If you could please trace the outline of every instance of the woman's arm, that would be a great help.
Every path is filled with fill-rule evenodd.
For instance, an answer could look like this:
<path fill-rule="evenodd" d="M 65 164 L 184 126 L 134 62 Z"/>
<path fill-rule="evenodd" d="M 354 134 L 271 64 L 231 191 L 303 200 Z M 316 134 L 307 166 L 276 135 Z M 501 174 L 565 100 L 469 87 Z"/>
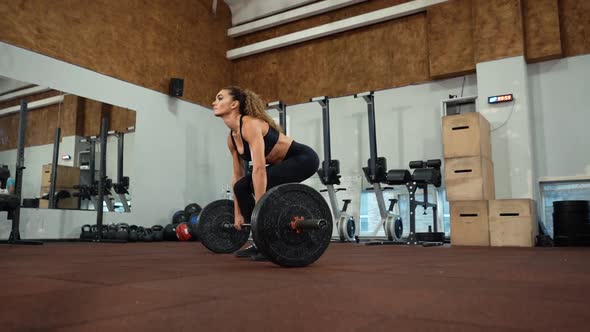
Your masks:
<path fill-rule="evenodd" d="M 228 147 L 232 156 L 233 165 L 232 178 L 232 193 L 236 182 L 241 179 L 244 175 L 244 170 L 243 161 L 239 157 L 237 152 L 232 142 L 231 133 L 228 136 Z M 241 212 L 239 208 L 237 197 L 234 192 L 234 208 L 235 216 L 241 216 Z"/>
<path fill-rule="evenodd" d="M 244 122 L 242 134 L 244 138 L 248 143 L 250 147 L 252 163 L 252 178 L 256 204 L 261 197 L 265 194 L 267 185 L 265 146 L 263 136 L 263 122 L 261 121 L 252 120 L 250 121 Z"/>

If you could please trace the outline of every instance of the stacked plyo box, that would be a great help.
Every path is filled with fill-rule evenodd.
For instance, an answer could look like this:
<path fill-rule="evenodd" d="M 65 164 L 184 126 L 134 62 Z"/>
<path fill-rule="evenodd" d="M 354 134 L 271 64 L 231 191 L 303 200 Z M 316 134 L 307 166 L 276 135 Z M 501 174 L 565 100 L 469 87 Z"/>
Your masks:
<path fill-rule="evenodd" d="M 445 165 L 445 178 L 447 198 L 450 206 L 451 224 L 451 241 L 453 245 L 490 246 L 488 201 L 495 199 L 494 174 L 491 153 L 490 126 L 488 121 L 478 112 L 469 112 L 462 114 L 443 117 L 443 141 Z"/>
<path fill-rule="evenodd" d="M 451 244 L 456 245 L 479 246 L 534 246 L 537 231 L 535 213 L 534 201 L 526 199 L 495 200 L 495 184 L 491 150 L 490 123 L 478 112 L 471 112 L 463 114 L 443 117 L 443 141 L 445 164 L 445 178 L 447 198 L 450 204 L 451 226 Z"/>
<path fill-rule="evenodd" d="M 72 195 L 75 193 L 74 186 L 80 184 L 80 170 L 78 167 L 74 167 L 59 165 L 56 168 L 57 175 L 56 194 L 60 191 L 66 191 L 70 193 L 71 197 L 62 199 L 58 202 L 57 208 L 74 209 L 79 208 L 79 198 Z M 49 193 L 51 184 L 52 166 L 51 164 L 42 165 L 41 186 L 41 191 L 40 193 L 41 197 L 45 194 Z M 49 204 L 48 199 L 40 199 L 39 206 L 41 208 L 48 208 Z"/>

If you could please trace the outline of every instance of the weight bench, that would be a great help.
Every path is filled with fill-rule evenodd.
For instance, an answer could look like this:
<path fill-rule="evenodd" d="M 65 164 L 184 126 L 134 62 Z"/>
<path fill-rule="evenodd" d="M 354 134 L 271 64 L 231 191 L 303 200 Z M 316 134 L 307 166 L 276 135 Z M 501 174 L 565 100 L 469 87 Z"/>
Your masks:
<path fill-rule="evenodd" d="M 442 245 L 444 242 L 444 233 L 438 231 L 437 212 L 437 204 L 428 202 L 428 185 L 432 185 L 436 187 L 441 187 L 442 178 L 440 170 L 441 161 L 437 159 L 425 161 L 411 161 L 408 166 L 415 171 L 411 174 L 408 169 L 389 170 L 387 173 L 385 183 L 392 185 L 406 185 L 410 196 L 410 235 L 406 243 L 414 245 L 420 244 L 427 245 Z M 433 222 L 434 230 L 429 226 L 429 232 L 416 232 L 415 208 L 420 205 L 424 208 L 431 207 L 433 210 Z M 417 189 L 422 189 L 424 201 L 417 201 L 415 197 Z"/>

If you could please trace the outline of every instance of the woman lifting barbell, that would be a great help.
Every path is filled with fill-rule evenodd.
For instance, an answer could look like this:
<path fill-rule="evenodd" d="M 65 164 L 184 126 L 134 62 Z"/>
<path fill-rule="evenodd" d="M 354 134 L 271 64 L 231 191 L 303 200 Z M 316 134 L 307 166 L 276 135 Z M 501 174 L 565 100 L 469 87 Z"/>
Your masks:
<path fill-rule="evenodd" d="M 297 142 L 285 135 L 273 119 L 267 114 L 265 105 L 261 98 L 252 91 L 235 86 L 229 86 L 219 91 L 213 103 L 214 115 L 221 118 L 230 130 L 227 142 L 233 161 L 233 169 L 232 184 L 234 193 L 235 209 L 235 216 L 234 227 L 240 231 L 243 223 L 250 223 L 250 218 L 255 205 L 268 189 L 284 183 L 302 182 L 315 174 L 319 166 L 319 158 L 316 152 L 308 146 Z M 239 257 L 249 257 L 258 255 L 258 250 L 252 246 L 235 254 Z M 246 174 L 244 163 L 252 161 L 252 174 Z"/>

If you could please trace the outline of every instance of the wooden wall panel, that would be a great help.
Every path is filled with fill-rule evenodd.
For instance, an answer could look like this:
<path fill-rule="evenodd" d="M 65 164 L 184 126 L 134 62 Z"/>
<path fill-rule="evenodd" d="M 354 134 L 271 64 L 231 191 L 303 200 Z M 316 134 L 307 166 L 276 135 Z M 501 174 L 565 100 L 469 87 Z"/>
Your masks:
<path fill-rule="evenodd" d="M 559 0 L 561 36 L 564 56 L 573 56 L 590 53 L 590 1 L 586 0 Z"/>
<path fill-rule="evenodd" d="M 58 124 L 60 125 L 63 137 L 76 135 L 77 117 L 78 101 L 79 97 L 74 95 L 64 95 L 64 101 L 62 105 L 62 109 L 59 115 L 59 119 Z"/>
<path fill-rule="evenodd" d="M 25 133 L 25 146 L 27 147 L 53 143 L 54 139 L 55 129 L 58 124 L 61 104 L 56 104 L 31 110 L 27 114 L 27 127 Z M 0 117 L 0 151 L 16 149 L 18 143 L 19 113 L 13 113 Z M 68 136 L 64 134 L 64 127 L 62 127 L 62 136 Z M 65 130 L 71 130 L 67 128 Z"/>
<path fill-rule="evenodd" d="M 425 81 L 429 79 L 426 21 L 426 14 L 422 13 L 395 20 L 297 45 L 237 60 L 235 75 L 237 82 L 261 94 L 267 101 L 280 99 L 289 104 L 307 102 L 309 98 L 320 95 L 337 96 L 349 95 L 369 90 L 378 90 Z"/>
<path fill-rule="evenodd" d="M 475 71 L 472 16 L 472 0 L 451 0 L 428 8 L 427 14 L 428 24 L 428 39 L 430 74 L 433 77 L 443 77 L 455 75 L 460 75 Z"/>
<path fill-rule="evenodd" d="M 114 130 L 118 132 L 127 132 L 127 128 L 135 125 L 134 118 L 132 123 L 129 121 L 133 119 L 128 113 L 135 113 L 134 111 L 124 108 L 118 107 L 114 107 L 111 113 L 111 117 L 109 126 L 109 130 Z"/>
<path fill-rule="evenodd" d="M 26 1 L 0 1 L 0 40 L 148 88 L 167 93 L 170 77 L 180 77 L 185 79 L 184 99 L 208 105 L 219 88 L 230 81 L 231 62 L 224 57 L 231 42 L 225 33 L 231 25 L 230 11 L 223 1 L 218 2 L 217 16 L 211 13 L 211 1 L 177 0 L 173 1 L 159 0 L 146 1 L 142 0 L 113 1 L 103 0 L 86 1 L 74 0 L 54 1 L 30 0 Z"/>
<path fill-rule="evenodd" d="M 561 57 L 562 53 L 559 20 L 558 0 L 522 0 L 523 9 L 525 40 L 525 48 L 526 58 L 528 62 L 538 62 Z"/>
<path fill-rule="evenodd" d="M 0 151 L 10 150 L 16 147 L 18 127 L 18 118 L 11 116 L 0 116 Z"/>
<path fill-rule="evenodd" d="M 63 103 L 31 110 L 27 113 L 27 128 L 25 136 L 26 147 L 53 143 L 55 136 L 55 128 L 61 127 L 61 138 L 74 135 L 85 136 L 99 135 L 101 114 L 106 110 L 110 112 L 110 118 L 109 130 L 126 131 L 128 127 L 135 126 L 136 112 L 125 108 L 116 107 L 73 95 L 65 95 Z M 17 148 L 19 116 L 18 112 L 0 117 L 0 151 L 8 150 Z"/>
<path fill-rule="evenodd" d="M 63 110 L 57 105 L 58 106 L 51 110 L 44 109 L 40 111 L 44 113 L 45 121 L 45 135 L 38 140 L 38 144 L 45 144 L 45 142 L 51 143 L 55 143 L 55 131 L 58 126 L 61 126 L 60 122 L 62 117 Z M 65 128 L 61 128 L 60 139 L 65 136 L 63 133 Z"/>
<path fill-rule="evenodd" d="M 102 103 L 94 100 L 85 99 L 84 118 L 83 131 L 82 136 L 98 136 L 100 133 L 101 119 L 101 115 Z"/>
<path fill-rule="evenodd" d="M 344 19 L 377 10 L 401 4 L 412 0 L 370 0 L 355 5 L 324 13 L 320 15 L 314 16 L 275 27 L 235 38 L 233 47 L 239 47 L 264 40 L 284 35 L 306 29 Z"/>
<path fill-rule="evenodd" d="M 521 0 L 473 0 L 473 6 L 475 58 L 476 63 L 520 55 L 524 55 L 524 42 L 522 16 Z"/>
<path fill-rule="evenodd" d="M 52 105 L 45 108 L 41 108 L 31 112 L 27 114 L 27 125 L 25 137 L 25 142 L 26 146 L 35 146 L 48 143 L 47 136 L 48 131 L 53 130 L 53 128 L 48 128 L 47 120 L 47 115 L 46 108 L 53 112 L 57 112 L 57 105 Z M 16 136 L 15 141 L 14 147 L 16 148 Z"/>

